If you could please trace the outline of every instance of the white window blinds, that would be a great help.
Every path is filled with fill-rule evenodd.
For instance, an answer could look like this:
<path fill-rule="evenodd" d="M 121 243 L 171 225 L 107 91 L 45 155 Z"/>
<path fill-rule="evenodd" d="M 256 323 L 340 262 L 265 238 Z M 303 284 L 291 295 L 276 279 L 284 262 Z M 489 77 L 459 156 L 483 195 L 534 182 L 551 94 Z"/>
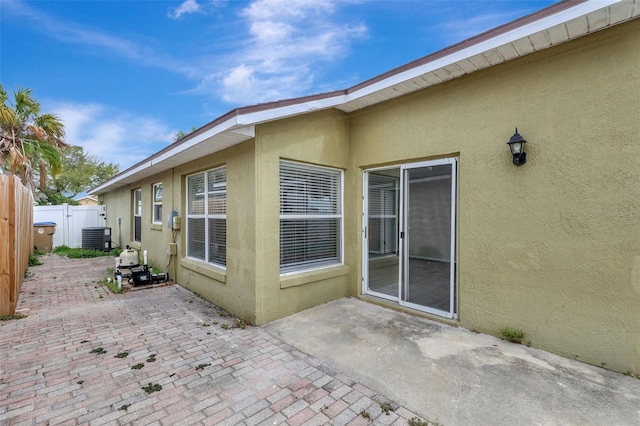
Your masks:
<path fill-rule="evenodd" d="M 158 183 L 153 185 L 153 223 L 159 224 L 162 223 L 162 207 L 163 191 L 163 187 L 162 183 Z"/>
<path fill-rule="evenodd" d="M 187 177 L 187 191 L 188 195 L 187 210 L 187 256 L 222 266 L 226 266 L 226 198 L 227 194 L 226 177 L 226 167 L 219 168 Z"/>
<path fill-rule="evenodd" d="M 340 263 L 342 259 L 342 172 L 338 170 L 283 161 L 280 164 L 280 269 L 282 273 Z"/>
<path fill-rule="evenodd" d="M 134 233 L 133 231 L 134 236 L 133 240 L 137 242 L 141 242 L 141 229 L 142 197 L 142 190 L 139 188 L 133 190 L 133 211 Z"/>

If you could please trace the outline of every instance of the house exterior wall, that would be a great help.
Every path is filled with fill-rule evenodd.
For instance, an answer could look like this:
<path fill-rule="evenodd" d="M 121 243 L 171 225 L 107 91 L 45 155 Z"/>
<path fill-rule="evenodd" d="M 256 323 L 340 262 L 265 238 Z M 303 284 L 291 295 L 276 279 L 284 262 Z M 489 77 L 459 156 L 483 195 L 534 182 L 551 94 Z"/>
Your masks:
<path fill-rule="evenodd" d="M 459 325 L 498 336 L 504 326 L 523 329 L 531 345 L 572 358 L 620 371 L 640 372 L 640 155 L 640 49 L 640 21 L 636 21 L 495 67 L 352 115 L 350 169 L 357 172 L 357 178 L 350 182 L 348 197 L 359 201 L 350 209 L 349 232 L 362 230 L 362 170 L 369 167 L 451 156 L 459 157 L 458 208 Z M 506 145 L 516 126 L 527 141 L 527 164 L 516 168 Z M 359 275 L 351 283 L 360 294 L 361 267 L 354 263 Z M 361 259 L 362 246 L 352 247 Z"/>
<path fill-rule="evenodd" d="M 147 249 L 149 264 L 164 270 L 166 268 L 168 259 L 166 253 L 168 243 L 172 241 L 172 233 L 166 223 L 166 213 L 172 210 L 176 210 L 176 203 L 172 200 L 173 190 L 171 183 L 172 173 L 169 171 L 146 179 L 128 187 L 102 195 L 100 201 L 107 206 L 107 224 L 112 230 L 112 245 L 118 245 L 124 248 L 127 245 L 140 252 L 140 262 L 143 262 L 142 252 Z M 141 188 L 142 195 L 141 242 L 133 241 L 133 190 L 137 188 Z M 152 188 L 155 183 L 163 183 L 163 224 L 152 224 L 153 205 L 152 200 Z M 169 270 L 171 276 L 174 270 Z M 122 220 L 118 225 L 118 218 Z"/>
<path fill-rule="evenodd" d="M 316 271 L 281 275 L 279 269 L 279 161 L 283 159 L 346 170 L 349 153 L 348 125 L 345 114 L 332 110 L 257 126 L 255 139 L 164 173 L 148 178 L 122 189 L 101 195 L 103 202 L 108 205 L 107 225 L 117 230 L 117 217 L 121 218 L 122 246 L 127 244 L 140 251 L 147 250 L 150 262 L 163 268 L 167 262 L 166 250 L 173 239 L 173 231 L 165 224 L 152 224 L 152 184 L 163 182 L 163 217 L 171 210 L 177 211 L 182 220 L 181 230 L 177 231 L 178 255 L 172 261 L 168 271 L 177 283 L 212 301 L 235 315 L 255 324 L 262 324 L 319 304 L 348 295 L 349 282 L 355 278 L 356 270 L 346 265 L 354 265 L 356 261 L 353 251 L 359 237 L 345 228 L 345 264 Z M 186 257 L 186 176 L 223 165 L 227 166 L 227 265 L 225 269 Z M 142 188 L 142 243 L 133 242 L 132 191 L 136 188 Z M 355 202 L 343 194 L 344 212 L 356 208 Z"/>
<path fill-rule="evenodd" d="M 169 270 L 176 282 L 254 324 L 262 324 L 349 294 L 400 310 L 399 306 L 362 294 L 362 195 L 363 169 L 448 157 L 458 157 L 458 319 L 453 321 L 432 318 L 498 336 L 503 326 L 525 330 L 525 341 L 536 347 L 615 370 L 640 374 L 640 255 L 640 93 L 640 21 L 637 20 L 351 114 L 329 109 L 255 125 L 255 139 L 100 197 L 108 207 L 107 226 L 122 232 L 122 245 L 130 243 L 133 231 L 131 190 L 138 185 L 143 191 L 142 243 L 133 246 L 147 251 L 155 265 L 165 266 L 167 245 L 174 237 L 168 226 L 151 224 L 151 185 L 163 182 L 163 213 L 176 210 L 182 218 L 182 229 L 177 232 L 178 254 Z M 279 268 L 279 160 L 288 160 L 344 170 L 344 264 L 312 271 L 280 275 Z M 227 269 L 222 269 L 186 258 L 186 175 L 227 165 Z M 528 163 L 516 169 L 506 144 L 516 127 L 527 140 Z"/>
<path fill-rule="evenodd" d="M 353 264 L 353 257 L 349 256 L 345 265 L 321 269 L 317 271 L 280 275 L 279 228 L 280 207 L 279 200 L 279 161 L 283 159 L 346 170 L 349 155 L 348 128 L 344 114 L 337 111 L 322 111 L 285 120 L 268 123 L 256 128 L 256 177 L 258 213 L 256 231 L 259 236 L 256 242 L 258 284 L 257 289 L 257 324 L 263 324 L 319 304 L 342 297 L 347 295 L 351 269 L 346 265 Z M 345 230 L 346 247 L 353 246 L 356 236 L 351 231 Z M 345 212 L 356 207 L 345 194 Z"/>
<path fill-rule="evenodd" d="M 180 233 L 177 280 L 179 284 L 212 301 L 234 315 L 255 325 L 256 318 L 256 189 L 254 141 L 252 140 L 175 169 L 173 186 L 180 195 L 175 197 L 183 223 Z M 227 166 L 227 229 L 226 270 L 200 261 L 186 258 L 186 176 L 200 171 L 204 171 L 223 165 Z"/>
<path fill-rule="evenodd" d="M 142 262 L 142 251 L 147 250 L 150 263 L 162 269 L 166 267 L 169 259 L 167 255 L 168 244 L 174 241 L 174 231 L 178 253 L 171 261 L 167 271 L 177 283 L 210 300 L 237 316 L 255 324 L 255 234 L 255 168 L 254 141 L 249 141 L 242 144 L 169 171 L 143 180 L 127 187 L 101 195 L 101 200 L 108 206 L 107 225 L 112 227 L 114 241 L 118 242 L 116 232 L 118 228 L 117 219 L 121 218 L 121 246 L 129 245 L 140 252 Z M 222 166 L 227 166 L 227 262 L 226 269 L 186 257 L 186 177 L 191 174 Z M 136 188 L 142 188 L 142 216 L 141 243 L 133 242 L 133 210 L 132 191 Z M 163 224 L 152 224 L 152 190 L 154 183 L 163 183 Z M 167 214 L 174 209 L 182 220 L 181 230 L 173 231 L 167 224 Z"/>
<path fill-rule="evenodd" d="M 115 247 L 119 246 L 124 247 L 132 241 L 133 230 L 132 205 L 132 200 L 131 189 L 127 188 L 122 188 L 118 190 L 99 195 L 99 203 L 107 206 L 106 226 L 112 228 L 112 246 Z M 120 223 L 117 222 L 120 218 Z"/>

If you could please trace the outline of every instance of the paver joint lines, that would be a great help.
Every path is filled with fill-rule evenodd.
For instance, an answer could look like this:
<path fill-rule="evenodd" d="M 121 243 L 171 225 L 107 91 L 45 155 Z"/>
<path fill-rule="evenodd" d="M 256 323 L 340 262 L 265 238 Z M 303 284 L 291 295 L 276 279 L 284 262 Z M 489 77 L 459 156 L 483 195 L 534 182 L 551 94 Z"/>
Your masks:
<path fill-rule="evenodd" d="M 230 319 L 220 308 L 175 285 L 116 295 L 96 283 L 106 276 L 114 258 L 72 260 L 50 255 L 42 257 L 44 265 L 29 268 L 35 274 L 23 284 L 18 310 L 27 314 L 26 318 L 0 323 L 0 425 L 27 424 L 146 424 L 155 422 L 163 425 L 182 424 L 310 425 L 331 424 L 383 424 L 406 425 L 415 414 L 405 409 L 384 413 L 375 401 L 376 393 L 315 359 L 292 348 L 258 327 L 223 329 L 221 318 Z M 360 415 L 363 410 L 372 418 L 370 422 Z"/>

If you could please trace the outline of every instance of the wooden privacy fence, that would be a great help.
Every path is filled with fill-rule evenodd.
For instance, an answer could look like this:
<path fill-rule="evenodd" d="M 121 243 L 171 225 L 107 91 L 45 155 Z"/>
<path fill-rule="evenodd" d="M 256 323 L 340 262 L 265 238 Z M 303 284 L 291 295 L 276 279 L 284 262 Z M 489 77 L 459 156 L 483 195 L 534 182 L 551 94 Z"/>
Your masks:
<path fill-rule="evenodd" d="M 14 315 L 25 272 L 28 266 L 29 257 L 33 247 L 33 195 L 20 181 L 17 177 L 0 173 L 0 316 Z"/>

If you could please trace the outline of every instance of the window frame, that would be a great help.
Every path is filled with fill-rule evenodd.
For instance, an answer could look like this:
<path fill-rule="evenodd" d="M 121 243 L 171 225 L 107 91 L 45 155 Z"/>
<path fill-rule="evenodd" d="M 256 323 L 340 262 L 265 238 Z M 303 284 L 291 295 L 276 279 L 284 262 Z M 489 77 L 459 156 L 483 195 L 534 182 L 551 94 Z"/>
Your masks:
<path fill-rule="evenodd" d="M 279 219 L 280 275 L 283 276 L 344 265 L 344 170 L 339 168 L 323 166 L 287 160 L 280 160 L 279 167 Z M 333 256 L 323 259 L 309 259 L 298 262 L 290 262 L 283 265 L 283 222 L 293 221 L 322 221 L 329 223 L 337 220 L 335 257 Z M 329 205 L 336 204 L 335 212 L 316 213 L 302 212 L 291 213 L 284 210 L 283 199 L 287 196 L 283 192 L 283 166 L 296 168 L 307 173 L 309 178 L 313 181 L 333 176 L 337 180 L 335 189 L 339 192 L 334 199 L 329 199 Z M 309 202 L 314 195 L 320 195 L 312 190 L 305 189 L 307 200 L 305 209 L 309 209 Z M 313 203 L 316 209 L 322 209 L 323 201 L 316 198 Z M 299 195 L 293 195 L 298 199 L 292 202 L 299 205 Z M 332 188 L 324 189 L 325 193 L 331 193 Z M 305 234 L 305 239 L 312 234 Z M 305 244 L 311 244 L 312 239 Z M 318 173 L 313 175 L 314 170 Z"/>
<path fill-rule="evenodd" d="M 163 182 L 159 182 L 152 185 L 152 223 L 161 225 L 163 221 L 162 213 L 163 207 Z M 159 188 L 160 195 L 159 200 L 157 194 Z"/>
<path fill-rule="evenodd" d="M 227 241 L 226 237 L 227 223 L 227 166 L 225 165 L 185 176 L 186 212 L 186 257 L 195 261 L 202 262 L 226 270 L 227 256 L 226 258 Z M 224 241 L 222 246 L 224 251 L 224 259 L 218 259 L 212 258 L 211 245 L 215 244 L 219 247 L 221 246 L 220 241 L 216 243 L 210 239 L 212 230 L 214 239 L 218 228 L 211 229 L 211 221 L 220 221 L 224 219 Z M 202 244 L 204 245 L 202 257 L 194 255 L 195 248 L 193 246 L 194 242 L 190 239 L 192 220 L 201 220 L 204 219 L 204 238 Z M 190 190 L 190 180 L 198 177 L 203 176 L 202 200 L 203 206 L 203 213 L 196 213 L 192 212 L 192 207 L 196 200 L 191 198 L 193 195 Z M 224 171 L 224 182 L 214 182 L 214 188 L 210 191 L 209 180 L 210 175 Z M 213 213 L 209 212 L 211 203 L 215 203 L 218 201 L 217 209 L 224 205 L 224 213 L 218 212 Z M 223 195 L 223 198 L 214 198 Z M 220 204 L 221 199 L 225 202 Z M 219 185 L 216 190 L 215 185 Z"/>
<path fill-rule="evenodd" d="M 132 194 L 133 207 L 132 211 L 133 221 L 133 241 L 140 243 L 142 238 L 141 239 L 142 229 L 142 189 L 141 187 L 133 189 Z"/>

